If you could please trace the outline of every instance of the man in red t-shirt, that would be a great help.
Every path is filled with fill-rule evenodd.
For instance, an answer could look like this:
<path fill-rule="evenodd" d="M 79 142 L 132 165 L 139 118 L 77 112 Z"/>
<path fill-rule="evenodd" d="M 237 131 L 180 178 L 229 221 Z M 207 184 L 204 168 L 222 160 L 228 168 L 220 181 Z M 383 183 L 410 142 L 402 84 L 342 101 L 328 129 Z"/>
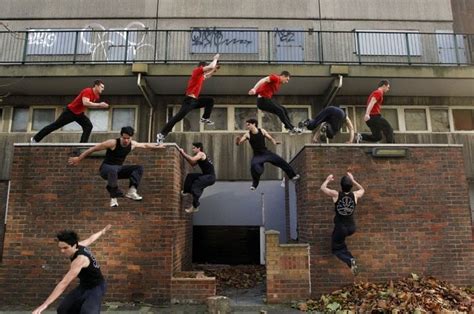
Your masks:
<path fill-rule="evenodd" d="M 253 88 L 247 93 L 250 95 L 257 95 L 257 106 L 260 110 L 276 114 L 284 125 L 287 130 L 289 130 L 290 135 L 299 134 L 303 133 L 301 129 L 293 126 L 290 120 L 288 112 L 286 108 L 279 104 L 272 98 L 274 93 L 276 93 L 279 89 L 281 84 L 285 84 L 289 82 L 290 74 L 288 71 L 282 71 L 280 75 L 272 74 L 259 80 Z"/>
<path fill-rule="evenodd" d="M 217 54 L 213 57 L 213 61 L 209 64 L 203 61 L 199 62 L 198 66 L 194 69 L 188 82 L 185 94 L 186 95 L 182 103 L 182 105 L 178 113 L 172 117 L 157 135 L 157 143 L 162 144 L 167 135 L 173 129 L 174 125 L 185 117 L 188 113 L 194 109 L 205 108 L 200 122 L 208 125 L 212 125 L 215 123 L 209 119 L 213 109 L 214 101 L 213 97 L 199 97 L 204 80 L 210 78 L 220 67 L 217 63 L 219 58 L 219 54 Z"/>
<path fill-rule="evenodd" d="M 381 112 L 381 107 L 383 103 L 383 98 L 384 94 L 390 90 L 390 83 L 386 80 L 380 81 L 376 90 L 371 93 L 368 99 L 367 104 L 366 112 L 364 116 L 364 121 L 365 119 L 367 126 L 371 129 L 372 134 L 362 134 L 358 133 L 356 137 L 356 142 L 364 141 L 377 142 L 382 139 L 382 132 L 386 139 L 387 143 L 395 143 L 393 129 L 387 120 L 382 117 Z"/>
<path fill-rule="evenodd" d="M 106 109 L 110 106 L 107 103 L 103 102 L 98 103 L 99 98 L 104 89 L 104 83 L 100 80 L 95 80 L 92 87 L 83 89 L 77 97 L 69 104 L 67 106 L 63 112 L 56 121 L 51 124 L 46 126 L 31 138 L 31 143 L 38 143 L 46 136 L 52 132 L 72 122 L 77 122 L 82 127 L 83 131 L 80 142 L 84 143 L 88 142 L 93 126 L 90 120 L 84 113 L 86 107 L 91 108 L 101 108 Z"/>

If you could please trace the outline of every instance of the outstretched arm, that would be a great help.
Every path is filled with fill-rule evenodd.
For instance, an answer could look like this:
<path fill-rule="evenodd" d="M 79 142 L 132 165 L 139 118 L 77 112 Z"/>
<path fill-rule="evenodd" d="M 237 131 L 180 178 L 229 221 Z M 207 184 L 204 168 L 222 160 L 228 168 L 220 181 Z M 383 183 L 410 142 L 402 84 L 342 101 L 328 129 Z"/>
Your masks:
<path fill-rule="evenodd" d="M 204 73 L 204 78 L 207 79 L 209 78 L 216 73 L 219 68 L 220 70 L 220 66 L 218 63 L 214 68 Z"/>
<path fill-rule="evenodd" d="M 261 130 L 263 135 L 268 139 L 275 145 L 281 144 L 281 142 L 280 141 L 276 141 L 266 130 L 262 129 Z"/>
<path fill-rule="evenodd" d="M 268 76 L 265 77 L 259 80 L 253 88 L 249 90 L 248 94 L 250 95 L 254 95 L 256 94 L 256 90 L 263 84 L 265 83 L 269 83 L 270 81 L 270 77 Z"/>
<path fill-rule="evenodd" d="M 217 54 L 213 57 L 213 61 L 208 65 L 203 67 L 204 74 L 205 73 L 215 69 L 217 65 L 217 62 L 220 56 L 221 55 Z"/>
<path fill-rule="evenodd" d="M 165 148 L 165 146 L 164 144 L 156 145 L 158 144 L 146 143 L 141 143 L 134 141 L 132 141 L 132 149 L 139 148 L 148 149 Z"/>
<path fill-rule="evenodd" d="M 40 314 L 52 303 L 65 291 L 68 286 L 78 275 L 82 268 L 87 267 L 90 262 L 84 255 L 80 255 L 72 262 L 69 270 L 63 278 L 56 286 L 52 292 L 42 305 L 35 309 L 32 313 L 35 314 Z"/>
<path fill-rule="evenodd" d="M 346 119 L 346 123 L 349 130 L 349 139 L 347 143 L 353 143 L 354 139 L 354 129 L 353 125 L 351 121 L 347 116 Z"/>
<path fill-rule="evenodd" d="M 357 202 L 357 200 L 363 196 L 365 192 L 365 190 L 354 178 L 351 172 L 347 172 L 347 176 L 349 176 L 353 183 L 357 189 L 357 190 L 353 192 L 356 199 L 356 204 Z"/>
<path fill-rule="evenodd" d="M 93 234 L 88 238 L 84 240 L 79 242 L 79 245 L 84 246 L 89 246 L 99 238 L 105 234 L 111 227 L 111 224 L 108 224 L 108 225 L 98 232 Z"/>
<path fill-rule="evenodd" d="M 70 157 L 68 160 L 68 164 L 75 166 L 77 166 L 84 158 L 88 156 L 92 153 L 96 151 L 99 151 L 107 149 L 112 149 L 114 148 L 116 144 L 116 140 L 112 139 L 111 139 L 98 144 L 90 148 L 85 151 L 80 155 L 77 157 Z"/>
<path fill-rule="evenodd" d="M 205 154 L 202 152 L 197 153 L 195 156 L 192 156 L 188 154 L 181 148 L 179 148 L 179 150 L 183 156 L 191 166 L 195 166 L 199 160 L 204 159 L 205 159 Z"/>
<path fill-rule="evenodd" d="M 334 177 L 331 173 L 322 184 L 320 188 L 323 193 L 331 197 L 333 197 L 332 198 L 334 202 L 337 200 L 338 196 L 339 195 L 337 191 L 330 189 L 327 186 L 329 182 L 334 181 Z"/>
<path fill-rule="evenodd" d="M 235 140 L 236 145 L 238 145 L 238 146 L 243 143 L 247 140 L 249 139 L 249 133 L 247 132 L 241 136 L 238 136 Z"/>

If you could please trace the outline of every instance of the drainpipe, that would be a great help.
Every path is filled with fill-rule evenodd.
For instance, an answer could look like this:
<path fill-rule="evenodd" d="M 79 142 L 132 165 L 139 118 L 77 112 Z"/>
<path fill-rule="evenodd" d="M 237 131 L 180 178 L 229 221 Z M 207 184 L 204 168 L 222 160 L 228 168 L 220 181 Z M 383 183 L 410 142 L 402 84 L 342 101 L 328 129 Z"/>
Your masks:
<path fill-rule="evenodd" d="M 138 73 L 137 80 L 137 85 L 140 90 L 142 93 L 149 107 L 149 116 L 147 138 L 147 142 L 151 142 L 152 134 L 152 126 L 154 110 L 153 104 L 148 95 L 146 91 L 142 85 L 142 73 Z"/>
<path fill-rule="evenodd" d="M 335 81 L 334 79 L 333 84 L 333 85 L 325 101 L 324 107 L 326 107 L 330 105 L 337 94 L 338 92 L 341 88 L 343 84 L 343 76 L 339 74 L 338 77 Z M 337 82 L 336 84 L 336 80 L 337 80 Z"/>

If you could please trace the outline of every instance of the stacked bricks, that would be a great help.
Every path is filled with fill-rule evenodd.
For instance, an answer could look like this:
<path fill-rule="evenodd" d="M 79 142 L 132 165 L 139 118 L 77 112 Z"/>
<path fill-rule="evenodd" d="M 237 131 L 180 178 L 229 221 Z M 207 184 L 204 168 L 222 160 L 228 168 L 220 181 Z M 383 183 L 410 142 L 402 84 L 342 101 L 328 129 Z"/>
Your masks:
<path fill-rule="evenodd" d="M 203 272 L 190 271 L 186 272 L 176 272 L 171 280 L 171 303 L 205 303 L 208 298 L 216 295 L 216 277 L 206 277 Z"/>
<path fill-rule="evenodd" d="M 462 147 L 454 145 L 404 145 L 409 150 L 406 158 L 374 158 L 370 153 L 372 147 L 368 145 L 306 145 L 291 163 L 302 176 L 296 187 L 297 201 L 298 241 L 311 245 L 311 274 L 312 296 L 316 297 L 352 283 L 354 279 L 348 267 L 331 254 L 331 235 L 333 227 L 334 205 L 331 199 L 320 191 L 321 184 L 330 173 L 336 178 L 328 187 L 340 191 L 340 179 L 350 167 L 355 178 L 366 190 L 364 197 L 358 202 L 355 212 L 357 232 L 346 240 L 349 249 L 357 259 L 361 273 L 357 280 L 367 280 L 381 282 L 406 276 L 412 273 L 431 275 L 461 286 L 471 285 L 474 281 L 474 249 L 468 195 L 468 185 L 464 171 Z"/>
<path fill-rule="evenodd" d="M 144 166 L 144 175 L 138 191 L 144 198 L 139 202 L 123 198 L 119 199 L 119 208 L 109 208 L 109 195 L 105 189 L 106 183 L 99 175 L 99 167 L 104 157 L 92 157 L 84 159 L 78 167 L 67 165 L 68 158 L 76 147 L 68 146 L 50 146 L 42 144 L 36 146 L 16 145 L 12 167 L 10 195 L 2 265 L 0 269 L 0 298 L 3 304 L 39 304 L 45 299 L 69 268 L 69 260 L 60 254 L 54 235 L 61 229 L 74 229 L 82 240 L 110 223 L 114 227 L 90 247 L 100 264 L 108 285 L 105 301 L 129 301 L 136 300 L 154 303 L 171 301 L 171 279 L 174 271 L 185 269 L 191 262 L 191 248 L 192 216 L 183 212 L 180 193 L 185 164 L 176 147 L 168 146 L 163 149 L 134 150 L 128 157 L 125 164 L 139 164 Z M 119 180 L 122 190 L 128 190 L 128 180 Z"/>
<path fill-rule="evenodd" d="M 266 239 L 266 255 L 267 303 L 284 303 L 296 300 L 307 299 L 311 293 L 309 264 L 310 266 L 309 255 L 309 245 L 305 244 L 279 244 L 279 232 L 271 230 L 265 233 Z"/>

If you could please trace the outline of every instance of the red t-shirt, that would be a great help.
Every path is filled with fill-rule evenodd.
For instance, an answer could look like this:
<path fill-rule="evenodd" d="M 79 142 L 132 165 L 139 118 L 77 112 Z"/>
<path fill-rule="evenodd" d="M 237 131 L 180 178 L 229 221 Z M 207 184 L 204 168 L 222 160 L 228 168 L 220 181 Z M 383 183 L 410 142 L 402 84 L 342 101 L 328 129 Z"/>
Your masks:
<path fill-rule="evenodd" d="M 94 93 L 93 88 L 89 87 L 82 90 L 78 96 L 69 104 L 67 106 L 74 114 L 78 115 L 84 112 L 85 111 L 85 107 L 82 101 L 83 96 L 84 97 L 88 97 L 91 102 L 96 102 L 99 98 L 99 96 Z"/>
<path fill-rule="evenodd" d="M 376 89 L 378 90 L 373 91 L 368 98 L 366 106 L 368 106 L 372 98 L 376 98 L 376 102 L 372 108 L 372 109 L 369 115 L 380 115 L 381 113 L 381 107 L 383 103 L 383 91 L 380 90 L 380 89 Z"/>
<path fill-rule="evenodd" d="M 200 92 L 205 78 L 204 75 L 204 71 L 202 66 L 201 66 L 194 69 L 188 82 L 188 85 L 186 89 L 186 95 L 194 95 L 196 98 L 199 97 Z"/>
<path fill-rule="evenodd" d="M 273 95 L 275 93 L 279 90 L 281 84 L 279 76 L 275 74 L 271 74 L 269 77 L 270 81 L 269 83 L 265 83 L 258 87 L 257 91 L 256 89 L 256 94 L 261 96 L 261 97 L 270 99 Z"/>

